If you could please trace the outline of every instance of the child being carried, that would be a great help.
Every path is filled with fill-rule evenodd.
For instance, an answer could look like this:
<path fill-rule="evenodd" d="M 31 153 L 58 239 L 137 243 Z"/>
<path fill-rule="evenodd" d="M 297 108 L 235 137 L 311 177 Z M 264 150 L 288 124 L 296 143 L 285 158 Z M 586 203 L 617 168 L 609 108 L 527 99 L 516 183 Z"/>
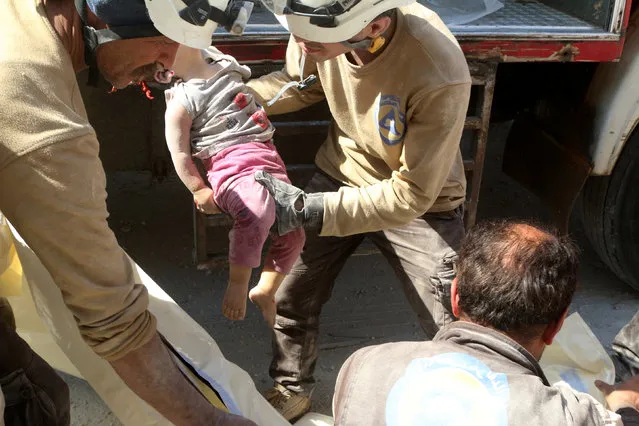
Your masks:
<path fill-rule="evenodd" d="M 260 309 L 268 326 L 273 327 L 276 313 L 274 296 L 279 286 L 300 253 L 305 241 L 304 231 L 300 229 L 282 236 L 274 235 L 258 284 L 248 294 L 248 286 L 252 269 L 259 266 L 263 246 L 275 219 L 275 203 L 268 191 L 254 179 L 253 175 L 256 170 L 263 170 L 289 183 L 284 164 L 272 142 L 274 129 L 265 112 L 255 101 L 244 81 L 250 77 L 250 69 L 238 64 L 234 58 L 223 54 L 213 47 L 203 50 L 179 46 L 173 71 L 180 80 L 165 92 L 167 107 L 165 117 L 167 142 L 177 174 L 193 195 L 197 208 L 204 213 L 217 213 L 221 209 L 233 218 L 234 224 L 229 234 L 229 281 L 223 302 L 223 313 L 228 319 L 239 320 L 245 317 L 247 295 Z M 197 157 L 205 166 L 210 187 L 203 180 L 192 158 Z"/>

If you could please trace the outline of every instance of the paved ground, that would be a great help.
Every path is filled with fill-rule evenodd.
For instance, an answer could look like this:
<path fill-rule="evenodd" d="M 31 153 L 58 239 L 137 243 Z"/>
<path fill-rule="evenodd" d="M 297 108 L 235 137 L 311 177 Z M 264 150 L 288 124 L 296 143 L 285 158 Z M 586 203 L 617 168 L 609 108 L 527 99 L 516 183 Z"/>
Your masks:
<path fill-rule="evenodd" d="M 221 315 L 221 302 L 225 286 L 226 271 L 208 274 L 196 270 L 191 264 L 192 234 L 189 196 L 177 180 L 159 184 L 150 182 L 148 175 L 127 173 L 111 175 L 109 185 L 110 223 L 123 247 L 190 315 L 204 326 L 217 341 L 227 357 L 252 374 L 259 389 L 271 385 L 267 373 L 270 356 L 270 336 L 257 310 L 249 305 L 247 319 L 242 322 L 230 322 Z M 330 398 L 339 367 L 350 353 L 359 347 L 394 340 L 419 340 L 422 335 L 391 270 L 380 255 L 351 258 L 338 280 L 333 297 L 324 310 L 322 322 L 321 351 L 317 369 L 318 386 L 313 396 L 314 411 L 330 414 Z M 604 345 L 608 346 L 616 333 L 639 308 L 639 293 L 618 280 L 599 260 L 584 237 L 579 220 L 573 219 L 571 231 L 583 250 L 579 289 L 571 309 L 580 313 Z M 500 217 L 531 217 L 546 221 L 549 216 L 537 199 L 514 183 L 500 171 L 500 160 L 508 125 L 500 124 L 491 129 L 487 164 L 479 211 L 479 218 Z M 72 391 L 72 425 L 115 425 L 119 423 L 85 383 L 74 378 L 68 378 Z"/>

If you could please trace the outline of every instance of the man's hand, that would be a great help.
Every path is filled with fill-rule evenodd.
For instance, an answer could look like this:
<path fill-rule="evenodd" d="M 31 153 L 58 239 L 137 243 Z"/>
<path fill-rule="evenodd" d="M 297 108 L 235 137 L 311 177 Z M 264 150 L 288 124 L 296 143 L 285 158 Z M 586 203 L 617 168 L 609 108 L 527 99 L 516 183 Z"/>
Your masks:
<path fill-rule="evenodd" d="M 616 411 L 622 408 L 629 407 L 639 411 L 639 375 L 636 375 L 625 381 L 616 385 L 610 385 L 599 380 L 595 381 L 595 386 L 603 393 L 611 411 Z"/>
<path fill-rule="evenodd" d="M 194 202 L 198 211 L 207 214 L 216 214 L 221 213 L 221 211 L 214 201 L 213 196 L 213 192 L 210 188 L 206 187 L 193 193 L 194 198 Z"/>
<path fill-rule="evenodd" d="M 298 188 L 280 180 L 268 173 L 263 171 L 257 171 L 254 175 L 255 180 L 264 186 L 269 192 L 275 201 L 276 207 L 277 226 L 279 235 L 284 235 L 298 228 L 303 227 L 309 230 L 321 230 L 323 220 L 324 208 L 323 203 L 324 193 L 315 193 L 307 194 Z"/>

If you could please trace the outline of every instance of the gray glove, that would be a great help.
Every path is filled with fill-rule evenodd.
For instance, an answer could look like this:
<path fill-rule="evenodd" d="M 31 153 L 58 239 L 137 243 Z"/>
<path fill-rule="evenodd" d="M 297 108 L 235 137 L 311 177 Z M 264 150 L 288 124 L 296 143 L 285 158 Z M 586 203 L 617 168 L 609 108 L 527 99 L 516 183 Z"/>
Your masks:
<path fill-rule="evenodd" d="M 321 230 L 323 219 L 324 209 L 323 205 L 324 193 L 312 193 L 308 194 L 296 187 L 280 180 L 265 171 L 256 171 L 254 175 L 255 180 L 264 186 L 269 192 L 274 199 L 276 206 L 276 216 L 278 235 L 284 235 L 300 227 L 303 227 L 308 230 Z"/>

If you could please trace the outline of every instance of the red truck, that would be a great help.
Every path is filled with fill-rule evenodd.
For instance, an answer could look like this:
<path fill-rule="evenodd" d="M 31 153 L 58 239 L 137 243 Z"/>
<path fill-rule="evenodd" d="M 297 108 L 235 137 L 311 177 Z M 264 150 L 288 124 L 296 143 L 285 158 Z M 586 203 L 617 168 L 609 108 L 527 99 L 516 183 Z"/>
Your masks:
<path fill-rule="evenodd" d="M 572 210 L 579 209 L 588 236 L 601 258 L 622 280 L 639 290 L 639 193 L 634 185 L 639 185 L 639 56 L 639 13 L 634 13 L 630 0 L 503 0 L 498 9 L 469 22 L 448 24 L 466 55 L 473 78 L 473 89 L 461 145 L 469 184 L 466 213 L 467 227 L 474 223 L 480 198 L 487 137 L 491 120 L 513 120 L 503 159 L 503 170 L 542 199 L 553 211 L 560 229 L 566 230 Z M 136 110 L 129 120 L 121 123 L 128 133 L 147 142 L 132 154 L 120 155 L 125 148 L 121 139 L 99 111 L 123 100 L 104 99 L 102 94 L 85 88 L 85 97 L 91 119 L 100 135 L 103 160 L 107 169 L 151 169 L 160 178 L 168 172 L 170 162 L 164 144 L 161 122 L 164 104 L 147 102 L 133 93 L 119 98 L 127 98 L 126 107 Z M 296 113 L 271 117 L 277 129 L 275 142 L 289 168 L 294 183 L 301 187 L 312 173 L 315 150 L 323 141 L 330 117 L 326 104 L 320 104 Z M 214 45 L 252 68 L 255 77 L 282 67 L 289 36 L 270 13 L 257 4 L 243 37 L 215 34 Z M 200 266 L 211 267 L 224 258 L 227 242 L 224 229 L 230 224 L 227 218 L 194 213 L 195 259 Z M 304 139 L 304 150 L 300 149 L 300 138 Z"/>

